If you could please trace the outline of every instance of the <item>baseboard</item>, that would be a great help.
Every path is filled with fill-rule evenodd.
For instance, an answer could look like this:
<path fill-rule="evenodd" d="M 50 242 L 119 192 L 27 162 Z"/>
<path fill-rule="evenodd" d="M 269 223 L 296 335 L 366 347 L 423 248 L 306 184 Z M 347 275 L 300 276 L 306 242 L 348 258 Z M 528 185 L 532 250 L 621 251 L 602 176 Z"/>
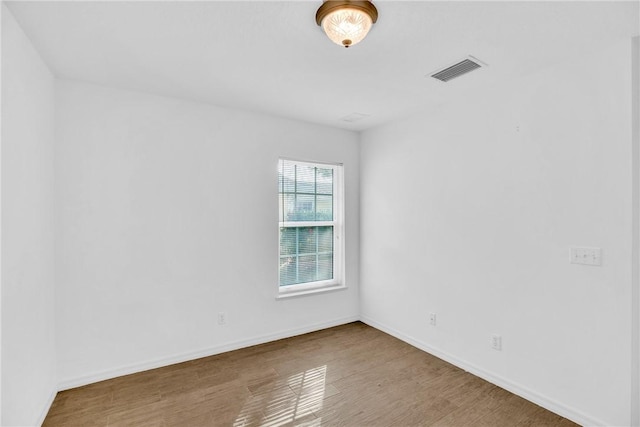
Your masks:
<path fill-rule="evenodd" d="M 196 359 L 239 349 L 304 334 L 345 324 L 360 320 L 359 315 L 355 315 L 326 322 L 318 323 L 292 329 L 283 330 L 273 334 L 269 334 L 238 341 L 227 343 L 222 345 L 179 354 L 107 370 L 76 378 L 71 378 L 61 381 L 58 385 L 58 390 L 61 391 L 86 385 L 122 376 Z"/>
<path fill-rule="evenodd" d="M 46 417 L 49 412 L 55 398 L 57 394 L 57 390 L 53 390 L 48 398 L 36 424 L 37 426 L 41 426 L 44 422 Z"/>
<path fill-rule="evenodd" d="M 370 326 L 382 331 L 456 366 L 504 389 L 583 426 L 605 426 L 609 424 L 594 418 L 580 411 L 548 398 L 519 384 L 513 382 L 503 377 L 485 370 L 473 364 L 431 346 L 367 316 L 361 315 L 360 320 Z"/>

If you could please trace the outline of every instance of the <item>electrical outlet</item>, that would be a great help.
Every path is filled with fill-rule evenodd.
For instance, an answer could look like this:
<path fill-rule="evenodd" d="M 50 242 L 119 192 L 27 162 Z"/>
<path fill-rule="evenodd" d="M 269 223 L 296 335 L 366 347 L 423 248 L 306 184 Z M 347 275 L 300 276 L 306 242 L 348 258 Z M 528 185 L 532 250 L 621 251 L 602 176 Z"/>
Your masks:
<path fill-rule="evenodd" d="M 223 325 L 226 324 L 227 320 L 226 313 L 224 312 L 219 312 L 218 315 L 218 323 L 219 325 Z"/>
<path fill-rule="evenodd" d="M 430 313 L 430 325 L 432 326 L 436 326 L 436 314 L 434 313 Z"/>
<path fill-rule="evenodd" d="M 500 335 L 496 334 L 492 334 L 490 344 L 491 342 L 491 348 L 495 350 L 500 351 L 502 350 L 502 338 Z"/>

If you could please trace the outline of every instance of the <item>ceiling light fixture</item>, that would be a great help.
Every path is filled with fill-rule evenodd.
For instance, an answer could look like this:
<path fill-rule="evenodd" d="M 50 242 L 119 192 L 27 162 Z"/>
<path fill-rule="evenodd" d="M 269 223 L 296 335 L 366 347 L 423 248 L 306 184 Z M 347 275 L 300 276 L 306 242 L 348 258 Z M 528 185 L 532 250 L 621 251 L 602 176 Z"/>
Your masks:
<path fill-rule="evenodd" d="M 327 35 L 333 42 L 346 48 L 355 45 L 365 38 L 373 24 L 377 21 L 378 11 L 371 1 L 367 0 L 343 0 L 339 1 L 329 0 L 325 0 L 316 13 L 316 23 L 321 26 Z"/>

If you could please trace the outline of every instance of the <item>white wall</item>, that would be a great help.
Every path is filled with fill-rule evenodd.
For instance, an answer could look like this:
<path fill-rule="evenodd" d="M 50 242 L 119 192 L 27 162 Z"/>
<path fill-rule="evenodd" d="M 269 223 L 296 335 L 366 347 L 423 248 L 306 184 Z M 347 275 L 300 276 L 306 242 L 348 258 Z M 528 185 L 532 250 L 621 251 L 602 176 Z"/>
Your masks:
<path fill-rule="evenodd" d="M 361 144 L 361 308 L 363 320 L 423 347 L 579 422 L 624 425 L 630 424 L 631 310 L 631 70 L 630 41 L 623 41 L 605 50 L 536 73 L 450 102 L 437 114 L 422 114 L 363 133 Z M 571 245 L 603 247 L 602 268 L 569 264 L 569 250 Z M 491 350 L 488 339 L 493 332 L 503 336 L 503 352 Z M 437 327 L 429 327 L 429 312 L 437 313 Z"/>
<path fill-rule="evenodd" d="M 2 357 L 2 425 L 35 425 L 41 421 L 56 391 L 54 325 L 53 189 L 54 83 L 52 75 L 4 4 L 2 6 L 2 108 L 1 191 L 2 221 L 1 225 Z"/>
<path fill-rule="evenodd" d="M 632 367 L 631 371 L 632 377 L 632 388 L 631 393 L 632 411 L 631 420 L 633 426 L 640 426 L 640 35 L 632 38 L 632 127 L 633 155 L 632 159 L 633 165 L 633 215 L 632 220 L 633 224 L 632 277 Z"/>
<path fill-rule="evenodd" d="M 56 101 L 56 284 L 57 288 L 56 325 L 61 388 L 69 387 L 107 377 L 358 319 L 359 218 L 359 154 L 357 133 L 184 101 L 66 81 L 58 81 Z M 277 161 L 279 156 L 316 161 L 343 162 L 346 176 L 346 270 L 348 290 L 277 301 Z M 217 313 L 227 312 L 228 325 L 217 325 Z"/>

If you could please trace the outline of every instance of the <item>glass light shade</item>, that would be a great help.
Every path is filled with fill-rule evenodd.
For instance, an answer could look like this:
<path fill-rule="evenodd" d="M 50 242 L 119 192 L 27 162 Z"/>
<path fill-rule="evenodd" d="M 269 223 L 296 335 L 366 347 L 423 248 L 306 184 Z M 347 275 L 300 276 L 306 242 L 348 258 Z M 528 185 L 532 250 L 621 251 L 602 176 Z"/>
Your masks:
<path fill-rule="evenodd" d="M 323 19 L 321 24 L 323 29 L 329 38 L 335 43 L 342 46 L 347 47 L 353 46 L 363 40 L 368 33 L 372 25 L 372 18 L 366 13 L 360 10 L 346 7 L 336 10 L 330 13 Z"/>

